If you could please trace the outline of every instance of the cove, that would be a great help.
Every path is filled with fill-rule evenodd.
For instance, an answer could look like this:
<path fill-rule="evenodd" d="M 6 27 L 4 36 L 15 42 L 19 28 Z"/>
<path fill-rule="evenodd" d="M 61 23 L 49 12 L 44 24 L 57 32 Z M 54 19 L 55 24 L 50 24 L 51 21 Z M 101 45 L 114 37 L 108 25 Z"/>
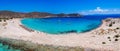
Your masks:
<path fill-rule="evenodd" d="M 25 18 L 21 20 L 21 23 L 26 27 L 30 29 L 40 31 L 51 34 L 57 34 L 68 33 L 72 33 L 70 32 L 74 33 L 72 32 L 76 33 L 80 33 L 89 31 L 98 27 L 101 23 L 101 21 L 99 20 L 94 19 L 90 19 L 78 17 L 54 17 L 50 18 Z"/>

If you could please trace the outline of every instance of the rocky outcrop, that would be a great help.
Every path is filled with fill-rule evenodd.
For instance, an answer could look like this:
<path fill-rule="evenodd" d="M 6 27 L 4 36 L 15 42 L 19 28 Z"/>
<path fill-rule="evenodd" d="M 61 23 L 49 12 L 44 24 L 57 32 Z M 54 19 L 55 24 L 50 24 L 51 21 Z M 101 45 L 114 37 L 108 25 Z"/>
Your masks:
<path fill-rule="evenodd" d="M 102 35 L 107 34 L 114 34 L 112 33 L 120 34 L 120 28 L 119 30 L 120 26 L 120 18 L 108 18 L 104 20 L 103 21 L 103 22 L 101 26 L 99 27 L 101 28 L 96 29 L 94 32 L 94 34 Z M 104 27 L 105 27 L 105 28 L 104 29 Z"/>

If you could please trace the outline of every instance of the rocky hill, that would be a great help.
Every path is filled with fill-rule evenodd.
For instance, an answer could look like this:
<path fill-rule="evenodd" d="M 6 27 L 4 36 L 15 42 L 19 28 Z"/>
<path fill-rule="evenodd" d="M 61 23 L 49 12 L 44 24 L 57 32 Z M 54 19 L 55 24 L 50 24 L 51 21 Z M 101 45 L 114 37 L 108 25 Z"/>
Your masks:
<path fill-rule="evenodd" d="M 37 18 L 42 17 L 42 18 L 47 17 L 69 17 L 73 16 L 71 17 L 75 16 L 80 17 L 80 14 L 76 13 L 70 14 L 65 14 L 63 13 L 59 14 L 55 14 L 44 12 L 34 12 L 24 13 L 18 12 L 8 11 L 4 10 L 6 11 L 0 11 L 0 18 L 18 18 L 29 17 L 33 17 Z"/>

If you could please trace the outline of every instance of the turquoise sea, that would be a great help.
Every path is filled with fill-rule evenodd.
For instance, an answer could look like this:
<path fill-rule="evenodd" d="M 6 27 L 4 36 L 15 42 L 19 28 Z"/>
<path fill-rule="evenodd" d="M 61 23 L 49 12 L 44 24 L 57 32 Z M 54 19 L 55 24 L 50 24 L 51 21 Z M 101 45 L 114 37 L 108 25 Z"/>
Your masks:
<path fill-rule="evenodd" d="M 31 29 L 40 31 L 52 34 L 66 33 L 69 32 L 78 32 L 76 33 L 87 31 L 85 30 L 89 30 L 95 28 L 99 26 L 100 23 L 101 25 L 101 22 L 97 20 L 92 20 L 80 18 L 76 18 L 72 17 L 73 18 L 26 18 L 22 20 L 22 24 L 23 24 L 27 27 Z"/>
<path fill-rule="evenodd" d="M 120 15 L 85 15 L 87 16 L 77 17 L 59 17 L 45 18 L 25 18 L 22 20 L 21 21 L 24 26 L 31 29 L 44 32 L 52 34 L 55 34 L 68 33 L 74 32 L 79 33 L 86 32 L 96 28 L 100 26 L 102 22 L 100 21 L 102 20 L 109 17 L 116 17 L 120 16 Z"/>

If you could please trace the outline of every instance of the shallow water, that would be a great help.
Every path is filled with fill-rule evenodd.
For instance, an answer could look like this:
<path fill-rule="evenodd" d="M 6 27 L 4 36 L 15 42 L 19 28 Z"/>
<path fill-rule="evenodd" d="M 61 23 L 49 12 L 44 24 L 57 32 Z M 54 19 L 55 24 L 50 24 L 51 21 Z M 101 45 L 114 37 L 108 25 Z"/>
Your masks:
<path fill-rule="evenodd" d="M 3 45 L 1 42 L 0 44 L 0 51 L 20 51 L 22 50 L 12 48 L 12 47 L 7 46 L 9 45 Z"/>

